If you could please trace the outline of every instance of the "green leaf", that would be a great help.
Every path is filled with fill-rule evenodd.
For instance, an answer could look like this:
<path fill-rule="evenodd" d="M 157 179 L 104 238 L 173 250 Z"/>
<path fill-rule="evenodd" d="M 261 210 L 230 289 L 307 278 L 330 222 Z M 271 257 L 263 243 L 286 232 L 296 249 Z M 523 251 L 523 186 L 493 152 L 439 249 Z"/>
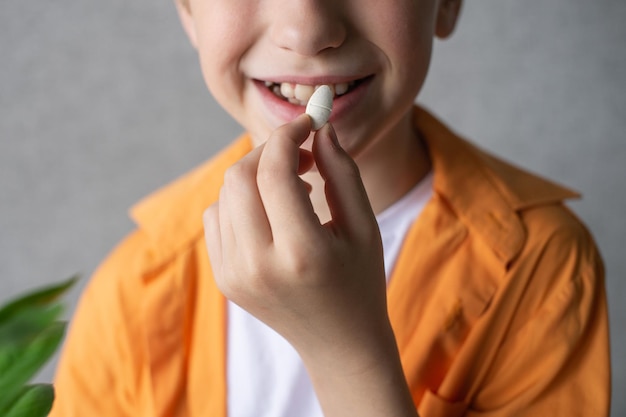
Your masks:
<path fill-rule="evenodd" d="M 25 387 L 17 399 L 3 415 L 5 417 L 46 417 L 51 410 L 54 398 L 54 390 L 52 386 L 47 384 L 36 384 Z"/>
<path fill-rule="evenodd" d="M 53 323 L 59 319 L 64 309 L 60 303 L 56 303 L 52 305 L 35 305 L 28 308 L 23 308 L 13 313 L 10 319 L 0 322 L 0 349 L 9 346 L 23 346 L 31 341 Z"/>
<path fill-rule="evenodd" d="M 56 323 L 56 319 L 61 313 L 63 309 L 63 305 L 57 304 L 50 306 L 37 306 L 20 311 L 9 320 L 0 325 L 0 376 L 5 375 L 11 366 L 15 365 L 21 355 L 36 338 Z"/>
<path fill-rule="evenodd" d="M 72 286 L 73 286 L 78 279 L 77 274 L 64 282 L 50 286 L 18 298 L 10 302 L 0 309 L 0 323 L 7 320 L 18 312 L 37 305 L 43 305 L 48 304 L 54 301 Z"/>
<path fill-rule="evenodd" d="M 24 348 L 20 349 L 14 347 L 3 349 L 0 353 L 0 363 L 9 367 L 0 374 L 0 410 L 6 409 L 6 407 L 15 401 L 16 396 L 20 393 L 21 387 L 29 381 L 33 376 L 49 359 L 59 346 L 63 338 L 66 326 L 65 323 L 56 322 L 51 325 Z"/>
<path fill-rule="evenodd" d="M 42 385 L 24 386 L 52 356 L 62 341 L 65 332 L 66 324 L 58 321 L 63 311 L 63 305 L 56 299 L 77 282 L 78 276 L 74 276 L 64 282 L 46 287 L 15 299 L 0 308 L 0 417 L 45 417 L 50 410 L 54 397 L 54 392 L 51 385 Z"/>

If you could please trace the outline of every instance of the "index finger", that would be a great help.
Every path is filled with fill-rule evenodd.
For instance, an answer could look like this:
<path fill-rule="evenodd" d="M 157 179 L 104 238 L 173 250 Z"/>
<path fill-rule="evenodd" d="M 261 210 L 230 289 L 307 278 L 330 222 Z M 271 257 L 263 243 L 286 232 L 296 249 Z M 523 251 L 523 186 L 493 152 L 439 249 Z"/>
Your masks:
<path fill-rule="evenodd" d="M 289 236 L 295 239 L 310 237 L 319 229 L 319 221 L 313 209 L 306 186 L 299 176 L 298 171 L 301 145 L 311 133 L 311 121 L 308 115 L 301 115 L 293 121 L 275 130 L 265 144 L 264 149 L 259 161 L 257 176 L 257 186 L 272 230 L 272 234 L 275 242 L 279 242 L 282 236 Z"/>

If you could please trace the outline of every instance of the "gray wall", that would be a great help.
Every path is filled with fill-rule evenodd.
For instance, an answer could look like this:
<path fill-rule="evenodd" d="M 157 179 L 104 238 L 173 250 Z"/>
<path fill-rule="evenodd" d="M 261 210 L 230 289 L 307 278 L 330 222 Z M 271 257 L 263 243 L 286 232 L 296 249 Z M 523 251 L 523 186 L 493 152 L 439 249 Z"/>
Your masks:
<path fill-rule="evenodd" d="M 37 1 L 3 0 L 0 4 L 0 301 L 43 283 L 57 281 L 79 271 L 88 276 L 106 253 L 133 226 L 126 216 L 126 209 L 141 197 L 209 157 L 241 130 L 213 103 L 202 82 L 194 53 L 186 42 L 170 1 L 126 0 Z M 626 415 L 626 325 L 626 255 L 625 251 L 626 169 L 620 159 L 626 157 L 626 46 L 626 3 L 622 0 L 467 0 L 459 28 L 451 40 L 437 43 L 431 73 L 420 99 L 469 138 L 509 159 L 584 192 L 584 198 L 571 205 L 592 230 L 606 259 L 614 363 L 614 417 Z M 51 380 L 54 362 L 41 373 L 40 380 Z M 69 296 L 73 306 L 87 278 Z M 224 137 L 220 143 L 205 138 Z"/>

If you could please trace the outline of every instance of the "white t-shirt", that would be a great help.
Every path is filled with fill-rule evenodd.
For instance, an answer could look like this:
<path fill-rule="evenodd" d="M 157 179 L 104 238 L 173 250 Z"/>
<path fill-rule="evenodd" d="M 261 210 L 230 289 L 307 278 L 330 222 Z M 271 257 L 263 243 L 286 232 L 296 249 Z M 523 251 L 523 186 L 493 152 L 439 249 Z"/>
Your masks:
<path fill-rule="evenodd" d="M 293 347 L 276 332 L 235 304 L 228 302 L 227 382 L 228 396 L 228 417 L 324 417 L 306 370 L 299 356 Z M 403 197 L 377 216 L 383 244 L 386 278 L 389 279 L 402 245 L 406 233 L 432 195 L 432 173 L 430 173 Z"/>

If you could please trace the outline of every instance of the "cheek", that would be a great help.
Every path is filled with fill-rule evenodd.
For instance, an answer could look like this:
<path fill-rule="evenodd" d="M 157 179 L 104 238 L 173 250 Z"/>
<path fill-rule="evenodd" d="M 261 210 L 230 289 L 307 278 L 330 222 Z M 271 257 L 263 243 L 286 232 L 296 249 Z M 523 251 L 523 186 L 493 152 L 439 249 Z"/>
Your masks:
<path fill-rule="evenodd" d="M 404 105 L 411 105 L 421 89 L 430 65 L 434 28 L 433 21 L 424 14 L 420 15 L 414 7 L 406 9 L 398 9 L 394 14 L 387 17 L 391 22 L 386 32 L 380 34 L 383 44 L 379 45 L 388 59 L 388 71 L 392 75 L 385 80 L 389 91 L 397 91 Z M 389 106 L 394 105 L 390 101 Z"/>
<path fill-rule="evenodd" d="M 362 30 L 369 32 L 370 38 L 387 57 L 389 65 L 394 72 L 415 71 L 429 64 L 434 34 L 435 12 L 435 0 L 368 0 L 369 11 L 363 13 L 360 17 L 363 21 L 367 21 L 366 25 L 362 26 Z M 364 14 L 367 14 L 367 20 L 363 19 Z"/>
<path fill-rule="evenodd" d="M 422 61 L 427 60 L 430 56 L 434 34 L 434 18 L 432 8 L 415 6 L 398 9 L 396 15 L 390 17 L 391 22 L 396 22 L 393 28 L 390 32 L 389 46 L 391 50 L 398 54 L 400 60 L 405 61 L 410 64 L 419 65 Z M 411 2 L 412 5 L 423 2 Z"/>
<path fill-rule="evenodd" d="M 221 88 L 231 83 L 236 79 L 239 72 L 239 64 L 253 37 L 253 14 L 249 12 L 242 13 L 242 10 L 247 10 L 236 0 L 219 0 L 215 1 L 203 1 L 194 13 L 198 30 L 198 50 L 202 71 L 209 89 L 218 96 Z"/>
<path fill-rule="evenodd" d="M 198 51 L 202 75 L 209 91 L 222 108 L 240 123 L 244 123 L 242 112 L 244 97 L 244 81 L 240 66 L 241 60 L 249 46 L 246 32 L 241 26 L 247 21 L 241 13 L 231 13 L 231 8 L 227 8 L 226 12 L 217 8 L 203 15 L 204 19 L 200 25 L 202 31 L 198 33 Z M 219 1 L 215 3 L 223 3 Z"/>

